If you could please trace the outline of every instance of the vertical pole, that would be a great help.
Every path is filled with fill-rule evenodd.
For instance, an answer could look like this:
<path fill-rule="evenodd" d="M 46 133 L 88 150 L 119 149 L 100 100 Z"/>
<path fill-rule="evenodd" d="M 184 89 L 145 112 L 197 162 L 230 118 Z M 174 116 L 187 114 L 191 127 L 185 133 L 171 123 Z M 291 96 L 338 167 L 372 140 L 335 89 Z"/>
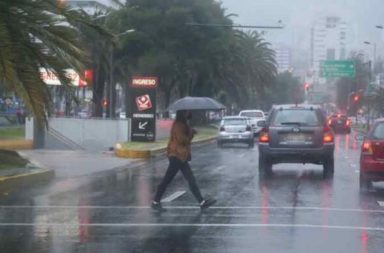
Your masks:
<path fill-rule="evenodd" d="M 369 130 L 370 126 L 370 102 L 369 93 L 368 95 L 368 99 L 367 103 L 368 101 L 367 108 L 368 113 L 367 126 L 367 130 Z M 370 69 L 369 76 L 369 82 L 368 86 L 370 86 L 372 81 L 373 69 L 371 65 L 373 65 L 370 60 L 369 65 Z"/>
<path fill-rule="evenodd" d="M 42 124 L 38 124 L 36 117 L 33 117 L 33 148 L 36 149 L 43 149 L 45 146 L 45 126 Z"/>
<path fill-rule="evenodd" d="M 113 76 L 114 69 L 113 62 L 113 45 L 111 42 L 110 51 L 110 73 L 109 90 L 109 117 L 112 118 L 113 118 L 113 111 L 112 106 L 114 105 L 113 100 L 113 81 L 114 83 Z"/>
<path fill-rule="evenodd" d="M 373 48 L 374 52 L 373 53 L 373 60 L 372 69 L 373 71 L 376 63 L 376 52 L 377 48 L 376 45 L 377 47 L 376 43 L 374 43 Z"/>

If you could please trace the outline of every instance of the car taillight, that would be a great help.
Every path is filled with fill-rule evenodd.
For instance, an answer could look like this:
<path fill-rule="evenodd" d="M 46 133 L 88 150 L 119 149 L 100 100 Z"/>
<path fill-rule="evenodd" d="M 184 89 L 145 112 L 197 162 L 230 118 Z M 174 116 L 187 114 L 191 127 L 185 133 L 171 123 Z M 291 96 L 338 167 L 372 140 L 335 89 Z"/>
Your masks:
<path fill-rule="evenodd" d="M 330 126 L 324 126 L 323 140 L 323 144 L 330 143 L 334 142 L 334 136 L 332 130 L 328 127 Z"/>
<path fill-rule="evenodd" d="M 226 130 L 225 129 L 224 127 L 220 127 L 220 131 L 222 132 Z"/>
<path fill-rule="evenodd" d="M 351 122 L 352 121 L 348 120 L 346 122 L 346 126 L 350 126 Z"/>
<path fill-rule="evenodd" d="M 332 121 L 331 118 L 328 122 L 328 125 L 331 125 Z"/>
<path fill-rule="evenodd" d="M 251 131 L 252 130 L 250 126 L 247 126 L 246 129 L 246 131 Z"/>
<path fill-rule="evenodd" d="M 268 129 L 264 128 L 263 128 L 259 135 L 259 142 L 262 143 L 268 143 L 269 141 L 269 136 Z"/>
<path fill-rule="evenodd" d="M 366 140 L 366 141 L 363 142 L 362 149 L 362 154 L 367 155 L 372 155 L 373 153 L 372 144 L 371 142 Z"/>

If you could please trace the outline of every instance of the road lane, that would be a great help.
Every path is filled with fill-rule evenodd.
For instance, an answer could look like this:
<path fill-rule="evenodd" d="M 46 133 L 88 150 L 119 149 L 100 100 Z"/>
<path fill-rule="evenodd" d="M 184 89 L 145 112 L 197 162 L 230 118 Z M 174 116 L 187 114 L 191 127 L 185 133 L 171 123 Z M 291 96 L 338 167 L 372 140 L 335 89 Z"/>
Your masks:
<path fill-rule="evenodd" d="M 186 192 L 165 205 L 168 212 L 156 215 L 149 207 L 152 196 L 167 167 L 167 160 L 162 158 L 150 161 L 140 168 L 126 171 L 113 172 L 95 176 L 85 181 L 67 180 L 5 196 L 0 199 L 0 252 L 189 252 L 294 252 L 381 252 L 384 245 L 384 209 L 377 201 L 384 201 L 384 186 L 377 184 L 374 192 L 360 195 L 358 185 L 358 173 L 359 145 L 350 135 L 336 135 L 335 175 L 332 180 L 322 180 L 322 166 L 313 165 L 282 164 L 274 166 L 275 177 L 267 180 L 259 179 L 257 168 L 258 156 L 257 147 L 250 149 L 237 144 L 219 150 L 214 143 L 195 148 L 191 165 L 203 194 L 208 194 L 218 199 L 217 205 L 201 213 L 181 174 L 177 175 L 167 191 L 167 197 L 177 192 Z"/>

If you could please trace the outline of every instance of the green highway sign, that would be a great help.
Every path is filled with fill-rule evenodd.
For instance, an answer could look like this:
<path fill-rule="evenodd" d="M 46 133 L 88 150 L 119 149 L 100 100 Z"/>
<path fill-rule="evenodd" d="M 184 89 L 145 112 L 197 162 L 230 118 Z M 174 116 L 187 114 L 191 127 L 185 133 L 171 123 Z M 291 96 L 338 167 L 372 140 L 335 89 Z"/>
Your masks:
<path fill-rule="evenodd" d="M 355 77 L 355 62 L 353 61 L 339 60 L 325 60 L 327 61 L 322 61 L 320 64 L 320 76 L 326 78 L 349 77 L 351 78 Z"/>

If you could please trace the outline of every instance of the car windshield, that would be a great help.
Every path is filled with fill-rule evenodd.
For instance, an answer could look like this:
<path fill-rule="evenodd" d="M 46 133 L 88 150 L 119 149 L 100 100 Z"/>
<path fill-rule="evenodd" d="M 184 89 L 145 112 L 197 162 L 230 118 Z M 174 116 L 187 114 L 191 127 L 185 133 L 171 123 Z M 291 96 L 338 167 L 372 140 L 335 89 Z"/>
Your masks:
<path fill-rule="evenodd" d="M 372 133 L 372 137 L 375 139 L 377 139 L 384 140 L 384 123 L 381 123 L 377 124 Z"/>
<path fill-rule="evenodd" d="M 274 125 L 310 125 L 312 126 L 319 125 L 319 121 L 315 111 L 313 110 L 295 109 L 291 109 L 293 110 L 287 109 L 289 110 L 277 110 L 276 115 L 272 123 Z"/>
<path fill-rule="evenodd" d="M 262 118 L 264 116 L 262 112 L 241 112 L 240 116 L 243 116 L 253 118 Z"/>
<path fill-rule="evenodd" d="M 224 125 L 245 125 L 247 124 L 247 120 L 245 119 L 224 119 L 223 122 Z"/>

